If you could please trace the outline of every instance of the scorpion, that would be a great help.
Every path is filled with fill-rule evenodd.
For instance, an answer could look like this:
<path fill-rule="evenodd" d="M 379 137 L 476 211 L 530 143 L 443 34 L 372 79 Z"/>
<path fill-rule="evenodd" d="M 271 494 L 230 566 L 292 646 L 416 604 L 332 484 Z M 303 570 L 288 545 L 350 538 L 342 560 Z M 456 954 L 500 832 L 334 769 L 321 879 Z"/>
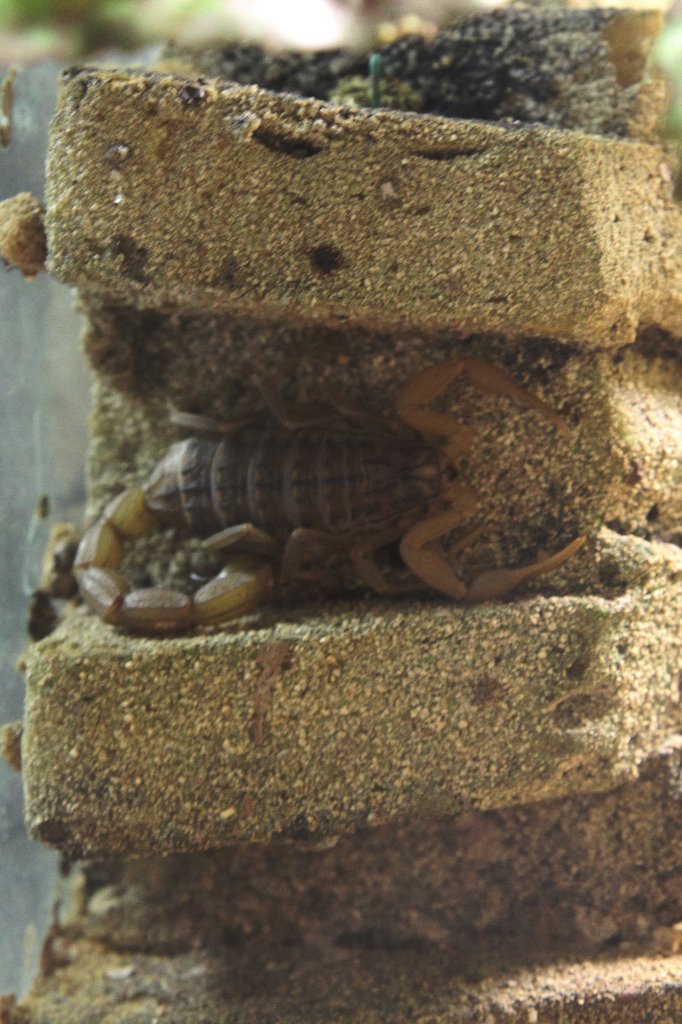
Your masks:
<path fill-rule="evenodd" d="M 451 559 L 482 531 L 479 526 L 447 553 L 441 540 L 471 516 L 477 504 L 476 494 L 458 479 L 457 464 L 473 445 L 474 431 L 451 416 L 426 407 L 458 377 L 483 392 L 505 397 L 538 412 L 565 438 L 571 433 L 560 415 L 533 393 L 524 389 L 502 370 L 475 357 L 459 356 L 426 368 L 400 389 L 394 420 L 333 402 L 324 407 L 278 408 L 272 404 L 270 421 L 247 417 L 223 425 L 196 413 L 178 414 L 176 421 L 206 436 L 193 436 L 172 445 L 143 485 L 126 490 L 108 503 L 94 524 L 86 530 L 75 557 L 74 570 L 84 603 L 109 624 L 135 631 L 162 633 L 220 624 L 252 610 L 272 596 L 275 583 L 273 564 L 280 563 L 279 579 L 322 579 L 324 558 L 336 552 L 346 553 L 358 578 L 375 592 L 387 594 L 401 589 L 378 560 L 378 550 L 398 541 L 402 562 L 422 583 L 449 598 L 478 603 L 503 598 L 524 582 L 557 569 L 586 542 L 581 535 L 555 554 L 519 568 L 499 568 L 481 573 L 468 586 L 455 572 Z M 232 549 L 229 564 L 192 594 L 157 586 L 133 589 L 120 570 L 126 543 L 161 525 L 189 527 L 211 550 Z"/>

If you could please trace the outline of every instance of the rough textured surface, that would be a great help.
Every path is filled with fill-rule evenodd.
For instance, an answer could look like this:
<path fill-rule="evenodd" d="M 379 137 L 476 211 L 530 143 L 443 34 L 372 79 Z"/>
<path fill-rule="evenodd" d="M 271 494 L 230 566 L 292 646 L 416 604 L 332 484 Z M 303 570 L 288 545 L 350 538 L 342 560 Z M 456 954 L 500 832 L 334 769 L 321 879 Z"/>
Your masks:
<path fill-rule="evenodd" d="M 664 86 L 647 68 L 648 51 L 663 22 L 657 11 L 546 9 L 511 7 L 470 15 L 439 31 L 434 40 L 411 35 L 378 49 L 385 88 L 397 79 L 420 103 L 411 109 L 449 117 L 534 122 L 595 133 L 656 140 L 664 101 Z M 232 45 L 198 50 L 170 46 L 165 54 L 164 64 L 188 67 L 196 74 L 329 101 L 332 93 L 348 78 L 368 75 L 368 55 L 345 51 L 267 53 L 257 45 Z"/>
<path fill-rule="evenodd" d="M 661 147 L 528 126 L 509 127 L 429 116 L 331 106 L 315 100 L 268 93 L 255 86 L 195 85 L 174 76 L 83 70 L 67 82 L 52 130 L 46 220 L 51 270 L 57 277 L 88 291 L 147 307 L 166 305 L 296 321 L 496 331 L 615 346 L 632 341 L 640 321 L 682 333 L 682 217 L 671 199 L 671 171 Z"/>
<path fill-rule="evenodd" d="M 14 1020 L 34 1024 L 146 1021 L 158 1014 L 181 1024 L 226 1021 L 367 1021 L 400 1023 L 415 1020 L 566 1024 L 656 1024 L 680 1019 L 678 920 L 682 909 L 678 735 L 670 740 L 668 755 L 654 757 L 639 779 L 613 792 L 494 812 L 472 812 L 457 818 L 361 831 L 326 849 L 299 843 L 235 849 L 205 855 L 92 866 L 74 879 L 75 903 L 62 902 L 62 921 L 47 938 L 42 959 L 44 974 Z"/>
<path fill-rule="evenodd" d="M 668 1024 L 682 1015 L 679 981 L 681 937 L 680 668 L 682 661 L 682 383 L 678 337 L 682 330 L 680 215 L 670 202 L 671 169 L 651 133 L 660 93 L 641 78 L 653 20 L 628 13 L 508 11 L 467 20 L 431 44 L 407 39 L 384 51 L 384 61 L 438 113 L 515 118 L 620 137 L 344 108 L 221 82 L 234 64 L 264 85 L 313 92 L 340 57 L 265 59 L 254 49 L 172 57 L 178 75 L 75 71 L 67 84 L 53 134 L 48 220 L 52 269 L 80 289 L 90 322 L 86 344 L 99 378 L 90 464 L 92 512 L 128 483 L 141 482 L 172 436 L 170 407 L 227 419 L 260 405 L 259 384 L 294 402 L 318 397 L 328 385 L 354 405 L 390 412 L 401 383 L 436 359 L 471 352 L 499 365 L 558 409 L 573 431 L 565 441 L 535 414 L 457 383 L 436 405 L 473 427 L 477 442 L 458 468 L 481 499 L 475 522 L 491 528 L 458 561 L 465 579 L 491 565 L 525 563 L 585 532 L 590 540 L 579 556 L 511 601 L 471 609 L 430 599 L 380 600 L 353 592 L 342 570 L 332 593 L 279 591 L 273 604 L 225 629 L 160 641 L 126 637 L 79 611 L 27 654 L 28 703 L 22 747 L 29 827 L 68 855 L 192 851 L 189 855 L 93 865 L 75 879 L 80 904 L 53 926 L 42 953 L 43 975 L 22 1007 L 7 1006 L 12 1024 L 319 1021 L 547 1024 Z M 205 572 L 195 544 L 157 533 L 136 544 L 126 564 L 137 585 L 155 578 L 185 586 L 192 569 Z"/>
<path fill-rule="evenodd" d="M 462 471 L 481 501 L 474 522 L 491 528 L 459 561 L 465 579 L 491 565 L 525 563 L 585 532 L 590 544 L 562 570 L 530 589 L 564 596 L 478 609 L 358 598 L 339 604 L 286 594 L 249 622 L 210 636 L 152 642 L 126 637 L 79 616 L 30 654 L 25 768 L 30 826 L 41 837 L 73 853 L 188 849 L 279 834 L 331 834 L 366 822 L 510 803 L 611 786 L 632 775 L 669 725 L 679 662 L 679 548 L 681 517 L 682 380 L 675 339 L 657 329 L 641 330 L 636 347 L 604 352 L 540 341 L 496 335 L 246 323 L 222 311 L 154 308 L 147 257 L 126 245 L 123 258 L 105 245 L 83 276 L 89 320 L 87 348 L 99 378 L 90 466 L 92 511 L 125 486 L 142 481 L 175 433 L 167 417 L 171 406 L 228 420 L 264 403 L 256 387 L 265 384 L 291 402 L 315 399 L 326 386 L 360 407 L 390 412 L 401 383 L 436 360 L 469 351 L 499 365 L 558 409 L 574 430 L 566 441 L 536 414 L 458 382 L 439 404 L 475 429 L 476 444 Z M 203 117 L 225 113 L 234 94 L 206 90 L 198 105 L 182 102 L 175 79 L 78 75 L 70 85 L 55 137 L 77 149 L 82 122 L 90 125 L 81 158 L 83 182 L 109 176 L 122 202 L 91 204 L 74 229 L 105 240 L 117 210 L 139 200 L 127 190 L 127 166 L 139 161 L 132 181 L 141 182 L 148 140 L 94 133 L 94 113 L 120 103 L 131 115 L 150 102 L 170 132 L 182 134 L 182 117 L 196 119 L 192 148 L 200 150 Z M 193 546 L 158 533 L 137 544 L 126 569 L 138 585 L 151 578 L 185 586 L 191 568 L 206 573 Z M 258 167 L 279 158 L 301 169 L 324 155 L 280 150 L 263 134 L 239 145 L 259 148 Z M 553 280 L 578 274 L 572 250 L 552 249 L 547 273 Z M 610 143 L 571 134 L 580 146 L 620 145 L 633 166 L 656 150 L 636 143 Z M 74 259 L 82 258 L 56 197 L 49 213 Z M 537 223 L 528 242 L 531 261 L 547 225 Z M 105 295 L 95 291 L 104 266 L 110 269 Z M 181 728 L 167 732 L 179 705 L 184 709 Z M 457 131 L 501 131 L 490 126 L 461 124 Z M 631 194 L 622 198 L 621 223 L 634 204 Z M 358 112 L 358 126 L 385 116 Z M 178 196 L 178 224 L 182 207 L 198 198 Z M 390 662 L 385 656 L 387 633 L 393 634 Z M 591 209 L 601 209 L 602 196 L 590 195 Z M 269 97 L 276 109 L 295 100 Z M 259 104 L 266 95 L 252 89 L 247 94 Z M 155 206 L 153 224 L 168 226 Z M 450 161 L 426 161 L 436 172 Z M 53 149 L 54 168 L 65 158 Z M 560 198 L 571 190 L 563 177 Z"/>
<path fill-rule="evenodd" d="M 42 204 L 30 193 L 23 192 L 3 201 L 0 205 L 0 256 L 8 265 L 18 267 L 24 275 L 30 279 L 45 268 L 45 261 L 47 253 Z"/>
<path fill-rule="evenodd" d="M 392 601 L 274 607 L 209 636 L 156 640 L 127 637 L 89 616 L 72 615 L 61 629 L 28 651 L 23 765 L 27 821 L 33 834 L 75 856 L 207 848 L 238 840 L 264 840 L 273 835 L 328 835 L 366 823 L 451 813 L 470 806 L 490 807 L 613 786 L 635 774 L 639 763 L 668 730 L 678 696 L 682 610 L 681 559 L 678 547 L 610 536 L 591 548 L 591 558 L 620 572 L 621 596 L 544 598 L 473 608 Z"/>
<path fill-rule="evenodd" d="M 676 947 L 674 927 L 682 916 L 682 805 L 680 801 L 680 734 L 672 733 L 667 742 L 667 754 L 658 754 L 643 766 L 640 778 L 613 791 L 460 816 L 363 830 L 327 845 L 304 841 L 237 847 L 212 853 L 91 866 L 84 881 L 86 915 L 79 925 L 84 935 L 119 950 L 179 953 L 197 946 L 214 949 L 227 946 L 244 956 L 278 957 L 288 944 L 302 961 L 309 955 L 331 960 L 362 951 L 447 953 L 452 969 L 462 973 L 490 971 L 494 964 L 516 965 L 547 961 L 558 956 L 632 955 L 634 951 L 671 952 Z"/>
<path fill-rule="evenodd" d="M 343 960 L 330 969 L 315 960 L 300 965 L 280 960 L 261 973 L 247 965 L 236 971 L 233 958 L 200 950 L 172 957 L 114 952 L 84 941 L 70 947 L 77 960 L 36 985 L 30 998 L 9 1019 L 9 1024 L 138 1024 L 156 1020 L 184 1024 L 261 1024 L 265 1021 L 298 1024 L 312 1020 L 326 1024 L 340 1020 L 365 1024 L 408 1024 L 416 1019 L 443 1024 L 590 1024 L 674 1024 L 682 1011 L 678 983 L 682 956 L 660 959 L 644 956 L 616 961 L 578 962 L 498 974 L 479 982 L 453 977 L 447 966 L 439 961 L 419 964 L 409 953 L 388 957 L 378 954 Z"/>
<path fill-rule="evenodd" d="M 0 753 L 7 763 L 17 771 L 21 771 L 21 739 L 23 728 L 23 721 L 18 721 L 3 725 L 0 729 Z"/>

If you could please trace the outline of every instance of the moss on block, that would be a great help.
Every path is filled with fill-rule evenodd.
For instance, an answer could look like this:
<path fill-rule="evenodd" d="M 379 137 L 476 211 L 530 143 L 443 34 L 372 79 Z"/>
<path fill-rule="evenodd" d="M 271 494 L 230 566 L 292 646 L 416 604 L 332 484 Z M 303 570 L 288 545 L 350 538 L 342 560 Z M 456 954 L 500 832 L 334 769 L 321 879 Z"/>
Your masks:
<path fill-rule="evenodd" d="M 145 307 L 173 306 L 269 317 L 285 321 L 495 331 L 612 346 L 632 341 L 639 321 L 682 332 L 682 217 L 671 198 L 671 170 L 660 146 L 530 126 L 511 127 L 425 115 L 347 108 L 233 84 L 190 81 L 167 74 L 85 70 L 74 72 L 65 85 L 53 126 L 49 158 L 46 219 L 50 270 L 68 283 Z"/>
<path fill-rule="evenodd" d="M 89 616 L 74 613 L 56 633 L 29 650 L 23 758 L 27 823 L 32 834 L 74 856 L 208 848 L 232 842 L 298 834 L 326 836 L 370 822 L 450 814 L 468 807 L 497 807 L 585 790 L 607 789 L 630 777 L 669 724 L 669 714 L 678 696 L 682 594 L 676 582 L 682 563 L 677 547 L 623 538 L 609 541 L 609 558 L 638 581 L 618 598 L 580 597 L 544 598 L 471 608 L 433 603 L 362 601 L 273 608 L 213 635 L 155 640 L 125 636 Z"/>

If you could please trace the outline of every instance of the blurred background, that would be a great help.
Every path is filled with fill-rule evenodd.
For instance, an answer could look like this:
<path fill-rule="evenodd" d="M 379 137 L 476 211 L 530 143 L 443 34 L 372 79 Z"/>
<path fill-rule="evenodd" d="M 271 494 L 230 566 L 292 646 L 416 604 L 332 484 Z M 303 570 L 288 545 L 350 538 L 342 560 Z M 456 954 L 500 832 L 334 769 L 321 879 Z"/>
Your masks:
<path fill-rule="evenodd" d="M 42 198 L 47 131 L 55 100 L 59 68 L 68 63 L 107 61 L 129 64 L 148 61 L 161 41 L 197 44 L 234 39 L 256 41 L 269 48 L 327 48 L 350 46 L 368 49 L 416 26 L 425 31 L 480 8 L 496 5 L 492 0 L 284 0 L 0 0 L 0 144 L 0 200 L 27 189 Z M 0 447 L 0 511 L 3 527 L 0 537 L 0 723 L 18 720 L 22 716 L 23 680 L 15 668 L 26 640 L 27 603 L 40 575 L 40 560 L 50 522 L 81 519 L 89 386 L 77 339 L 82 327 L 70 290 L 40 274 L 33 282 L 0 267 L 0 377 L 2 384 L 3 443 Z M 4 761 L 0 763 L 0 992 L 25 992 L 37 966 L 41 938 L 54 914 L 59 872 L 56 855 L 27 839 L 23 828 L 20 779 Z M 668 129 L 682 143 L 682 0 L 670 7 L 664 0 L 634 0 L 599 5 L 668 9 L 668 24 L 656 47 L 655 60 L 672 81 Z M 50 495 L 50 512 L 46 519 L 39 510 L 42 495 Z M 585 0 L 574 0 L 573 6 L 597 6 Z"/>
<path fill-rule="evenodd" d="M 499 5 L 499 0 L 115 0 L 0 0 L 0 62 L 29 61 L 50 57 L 63 61 L 77 60 L 106 48 L 133 49 L 164 39 L 174 39 L 184 43 L 199 43 L 229 38 L 256 39 L 270 46 L 313 48 L 369 44 L 382 25 L 412 15 L 437 25 L 479 8 Z M 682 18 L 682 0 L 586 0 L 530 0 L 530 5 L 589 7 L 593 6 L 668 9 Z M 682 63 L 678 56 L 676 71 Z"/>
<path fill-rule="evenodd" d="M 199 43 L 220 38 L 256 39 L 272 46 L 319 48 L 358 43 L 379 24 L 412 14 L 439 23 L 459 12 L 474 9 L 478 0 L 275 0 L 0 0 L 0 60 L 25 60 L 48 54 L 62 60 L 73 60 L 101 49 L 111 47 L 133 49 L 161 39 L 173 38 L 186 43 Z"/>
<path fill-rule="evenodd" d="M 78 340 L 81 325 L 70 291 L 42 274 L 29 283 L 17 270 L 3 269 L 0 262 L 0 377 L 2 388 L 0 411 L 3 439 L 0 452 L 0 725 L 22 719 L 25 682 L 15 666 L 26 643 L 29 594 L 37 587 L 49 522 L 81 517 L 89 387 Z M 23 991 L 34 972 L 55 896 L 56 858 L 52 852 L 27 839 L 23 825 L 20 775 L 0 760 L 0 992 Z M 49 122 L 55 102 L 59 64 L 45 58 L 18 70 L 13 85 L 11 144 L 0 149 L 0 200 L 27 189 L 42 197 L 44 189 L 44 163 Z M 49 494 L 51 509 L 46 519 L 39 514 L 39 500 Z"/>
<path fill-rule="evenodd" d="M 283 47 L 314 49 L 350 46 L 369 48 L 378 41 L 385 42 L 404 18 L 407 25 L 416 18 L 434 27 L 482 7 L 499 6 L 500 0 L 99 0 L 97 0 L 0 0 L 0 64 L 27 63 L 50 59 L 65 63 L 96 58 L 98 53 L 114 50 L 133 51 L 168 39 L 187 44 L 200 44 L 219 39 L 255 40 L 270 48 Z M 668 130 L 682 140 L 682 0 L 542 0 L 528 0 L 529 5 L 628 7 L 664 9 L 669 13 L 668 24 L 656 52 L 656 60 L 673 84 Z"/>

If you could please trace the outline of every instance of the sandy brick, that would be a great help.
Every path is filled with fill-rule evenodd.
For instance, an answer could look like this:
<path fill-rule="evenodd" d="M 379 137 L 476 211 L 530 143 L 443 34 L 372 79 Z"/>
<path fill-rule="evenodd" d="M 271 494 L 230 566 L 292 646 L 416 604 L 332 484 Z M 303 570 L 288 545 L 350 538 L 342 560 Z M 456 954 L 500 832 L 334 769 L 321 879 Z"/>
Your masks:
<path fill-rule="evenodd" d="M 356 323 L 375 327 L 504 331 L 512 335 L 547 336 L 588 345 L 618 346 L 633 340 L 638 323 L 653 323 L 682 334 L 681 215 L 671 199 L 671 172 L 663 150 L 655 145 L 522 125 L 511 127 L 431 116 L 331 106 L 314 100 L 269 93 L 255 86 L 201 85 L 201 103 L 183 101 L 186 80 L 168 75 L 83 70 L 67 82 L 53 126 L 49 163 L 46 224 L 51 271 L 67 283 L 146 307 L 168 305 L 308 323 Z"/>

